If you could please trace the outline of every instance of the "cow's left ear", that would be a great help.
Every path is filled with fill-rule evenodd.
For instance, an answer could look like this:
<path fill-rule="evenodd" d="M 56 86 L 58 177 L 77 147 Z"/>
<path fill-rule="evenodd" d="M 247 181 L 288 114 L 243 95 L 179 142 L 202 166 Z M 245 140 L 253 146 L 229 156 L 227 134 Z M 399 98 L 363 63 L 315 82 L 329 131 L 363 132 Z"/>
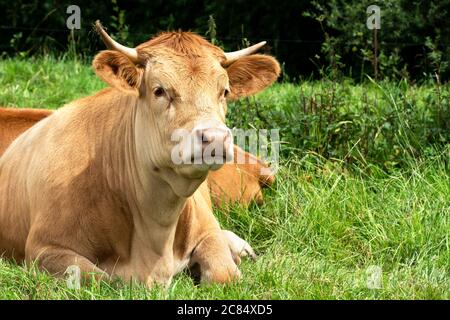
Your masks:
<path fill-rule="evenodd" d="M 236 61 L 226 68 L 228 74 L 230 85 L 230 91 L 229 100 L 235 100 L 241 97 L 252 95 L 264 89 L 272 84 L 278 77 L 280 73 L 280 66 L 277 60 L 270 56 L 258 54 L 252 55 L 240 58 Z"/>
<path fill-rule="evenodd" d="M 109 50 L 105 50 L 96 55 L 93 61 L 93 67 L 97 75 L 104 81 L 113 87 L 132 94 L 138 95 L 144 72 L 144 68 L 137 65 L 121 52 Z"/>

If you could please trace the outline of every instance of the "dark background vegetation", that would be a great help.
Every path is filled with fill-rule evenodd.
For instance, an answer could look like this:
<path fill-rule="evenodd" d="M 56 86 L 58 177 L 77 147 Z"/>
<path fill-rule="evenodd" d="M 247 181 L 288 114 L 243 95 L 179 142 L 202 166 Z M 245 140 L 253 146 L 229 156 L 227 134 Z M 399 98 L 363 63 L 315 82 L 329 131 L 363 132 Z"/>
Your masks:
<path fill-rule="evenodd" d="M 231 1 L 219 0 L 171 0 L 138 0 L 124 1 L 116 0 L 94 1 L 20 0 L 10 1 L 0 0 L 0 10 L 2 17 L 0 24 L 0 52 L 10 55 L 18 54 L 25 56 L 38 54 L 67 52 L 68 48 L 89 57 L 103 47 L 92 30 L 92 23 L 98 18 L 117 39 L 129 45 L 137 45 L 159 31 L 178 29 L 195 31 L 218 43 L 228 50 L 234 50 L 247 44 L 265 40 L 269 42 L 268 50 L 284 64 L 284 78 L 290 80 L 312 76 L 317 78 L 330 73 L 330 67 L 334 78 L 345 74 L 360 82 L 366 74 L 373 76 L 373 58 L 372 31 L 366 28 L 366 7 L 375 3 L 381 7 L 381 19 L 379 63 L 380 78 L 407 78 L 416 81 L 438 73 L 442 81 L 448 80 L 450 53 L 450 0 L 387 0 L 383 1 L 367 0 L 296 1 L 288 0 Z M 66 26 L 67 6 L 75 3 L 81 8 L 82 30 L 76 30 L 72 36 Z"/>

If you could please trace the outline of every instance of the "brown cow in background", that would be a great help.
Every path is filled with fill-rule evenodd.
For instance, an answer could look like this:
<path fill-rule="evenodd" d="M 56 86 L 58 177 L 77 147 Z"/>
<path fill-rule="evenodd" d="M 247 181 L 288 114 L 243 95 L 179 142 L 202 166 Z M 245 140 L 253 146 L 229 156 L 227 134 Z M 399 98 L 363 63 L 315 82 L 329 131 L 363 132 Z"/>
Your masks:
<path fill-rule="evenodd" d="M 35 124 L 39 121 L 53 113 L 49 110 L 39 109 L 30 109 L 8 108 L 0 108 L 0 157 L 6 149 L 17 137 Z"/>

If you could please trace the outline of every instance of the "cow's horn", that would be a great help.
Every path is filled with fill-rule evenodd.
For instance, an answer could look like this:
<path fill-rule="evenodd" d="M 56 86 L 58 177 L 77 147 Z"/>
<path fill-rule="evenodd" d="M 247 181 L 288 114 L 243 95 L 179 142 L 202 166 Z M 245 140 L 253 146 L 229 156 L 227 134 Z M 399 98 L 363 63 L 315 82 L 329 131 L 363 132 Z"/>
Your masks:
<path fill-rule="evenodd" d="M 122 45 L 111 38 L 104 29 L 102 25 L 98 19 L 95 23 L 95 28 L 98 34 L 101 36 L 102 40 L 107 47 L 108 49 L 117 51 L 121 52 L 127 56 L 132 62 L 136 63 L 139 61 L 138 58 L 138 54 L 136 49 L 127 47 Z"/>
<path fill-rule="evenodd" d="M 256 44 L 246 48 L 237 51 L 225 53 L 226 61 L 222 64 L 227 65 L 228 65 L 234 62 L 240 58 L 245 56 L 250 55 L 257 51 L 261 48 L 266 44 L 266 41 L 263 41 Z"/>

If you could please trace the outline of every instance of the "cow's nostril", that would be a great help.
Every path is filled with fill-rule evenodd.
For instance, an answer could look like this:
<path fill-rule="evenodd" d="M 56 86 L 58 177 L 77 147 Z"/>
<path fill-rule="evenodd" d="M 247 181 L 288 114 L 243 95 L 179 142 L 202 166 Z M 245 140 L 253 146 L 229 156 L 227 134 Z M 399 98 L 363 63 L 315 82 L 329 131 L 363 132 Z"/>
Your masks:
<path fill-rule="evenodd" d="M 206 134 L 203 132 L 202 135 L 202 142 L 205 144 L 209 143 L 210 141 L 211 143 L 210 138 L 207 134 Z"/>
<path fill-rule="evenodd" d="M 199 140 L 204 144 L 212 141 L 209 140 L 211 140 L 209 136 L 206 131 L 207 130 L 201 129 L 200 129 L 196 131 L 196 134 Z"/>
<path fill-rule="evenodd" d="M 230 133 L 227 131 L 221 129 L 215 128 L 212 128 L 208 129 L 202 130 L 201 137 L 203 142 L 207 144 L 215 141 L 224 143 L 228 141 L 230 138 Z"/>

